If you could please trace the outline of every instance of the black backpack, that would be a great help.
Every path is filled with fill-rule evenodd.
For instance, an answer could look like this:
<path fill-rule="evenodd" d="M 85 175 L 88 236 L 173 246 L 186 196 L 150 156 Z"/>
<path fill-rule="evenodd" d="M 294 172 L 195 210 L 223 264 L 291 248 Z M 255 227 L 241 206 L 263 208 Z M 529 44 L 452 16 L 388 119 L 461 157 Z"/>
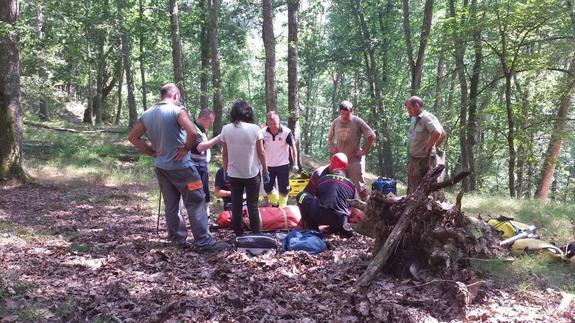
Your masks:
<path fill-rule="evenodd" d="M 263 235 L 244 235 L 246 236 L 237 237 L 235 241 L 235 245 L 236 251 L 246 253 L 252 256 L 260 255 L 266 253 L 277 253 L 279 246 L 278 241 L 274 238 L 269 236 Z"/>

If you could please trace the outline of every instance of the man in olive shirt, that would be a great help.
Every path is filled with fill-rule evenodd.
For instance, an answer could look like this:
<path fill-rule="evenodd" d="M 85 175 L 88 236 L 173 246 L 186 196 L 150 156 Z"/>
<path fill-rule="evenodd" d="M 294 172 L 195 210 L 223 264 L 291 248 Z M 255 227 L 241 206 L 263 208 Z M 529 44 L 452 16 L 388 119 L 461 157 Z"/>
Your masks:
<path fill-rule="evenodd" d="M 328 143 L 331 155 L 340 152 L 344 153 L 348 159 L 348 166 L 346 172 L 346 177 L 350 179 L 354 184 L 359 196 L 362 200 L 366 200 L 368 196 L 364 175 L 365 173 L 365 158 L 376 138 L 375 132 L 368 126 L 364 120 L 352 114 L 353 110 L 352 102 L 347 101 L 342 101 L 339 107 L 339 117 L 332 122 L 328 135 Z M 364 137 L 364 143 L 361 148 L 360 144 L 362 136 Z"/>
<path fill-rule="evenodd" d="M 408 139 L 408 150 L 410 159 L 407 166 L 408 180 L 408 194 L 412 193 L 417 187 L 421 180 L 430 169 L 445 163 L 443 153 L 437 149 L 446 137 L 446 133 L 442 126 L 434 115 L 424 109 L 424 104 L 421 98 L 413 96 L 406 101 L 405 106 L 411 118 Z M 438 179 L 439 182 L 444 179 L 442 174 Z"/>

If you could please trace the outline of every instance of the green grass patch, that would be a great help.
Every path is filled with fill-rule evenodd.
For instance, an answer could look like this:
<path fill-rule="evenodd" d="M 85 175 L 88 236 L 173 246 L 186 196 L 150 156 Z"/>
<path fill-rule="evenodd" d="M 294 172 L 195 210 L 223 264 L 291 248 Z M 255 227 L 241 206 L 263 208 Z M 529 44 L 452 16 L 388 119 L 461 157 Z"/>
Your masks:
<path fill-rule="evenodd" d="M 140 154 L 126 141 L 127 133 L 79 133 L 64 132 L 41 128 L 27 126 L 24 136 L 24 151 L 28 168 L 33 177 L 39 180 L 62 182 L 67 179 L 71 182 L 78 181 L 89 182 L 101 184 L 121 184 L 135 182 L 148 183 L 153 176 L 153 160 Z"/>
<path fill-rule="evenodd" d="M 473 194 L 464 195 L 462 202 L 463 211 L 468 215 L 477 217 L 481 216 L 482 219 L 486 220 L 491 217 L 495 218 L 501 215 L 514 218 L 517 221 L 536 226 L 540 235 L 543 240 L 555 243 L 559 245 L 575 241 L 575 204 L 571 203 L 543 203 L 537 200 L 527 200 L 511 199 L 507 197 L 495 196 L 491 196 L 487 197 Z"/>
<path fill-rule="evenodd" d="M 53 236 L 48 233 L 44 231 L 38 230 L 34 228 L 21 227 L 13 223 L 8 221 L 0 220 L 0 233 L 8 235 L 5 237 L 0 237 L 0 241 L 7 242 L 13 242 L 16 240 L 20 240 L 29 243 L 40 240 L 46 240 L 53 239 Z"/>
<path fill-rule="evenodd" d="M 493 279 L 502 285 L 514 288 L 518 290 L 543 290 L 548 288 L 552 288 L 572 293 L 575 292 L 575 271 L 569 262 L 563 261 L 541 254 L 539 255 L 525 255 L 517 257 L 512 261 L 506 261 L 497 259 L 493 259 L 488 261 L 472 261 L 472 266 L 489 279 Z"/>

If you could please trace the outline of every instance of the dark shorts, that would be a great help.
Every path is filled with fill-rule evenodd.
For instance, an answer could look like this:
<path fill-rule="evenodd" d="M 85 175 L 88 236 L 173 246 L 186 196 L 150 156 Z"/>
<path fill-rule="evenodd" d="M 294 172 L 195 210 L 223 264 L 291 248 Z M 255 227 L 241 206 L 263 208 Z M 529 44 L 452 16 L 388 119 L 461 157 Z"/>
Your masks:
<path fill-rule="evenodd" d="M 275 167 L 268 167 L 269 175 L 271 180 L 266 184 L 264 184 L 264 189 L 266 193 L 272 192 L 277 177 L 278 186 L 277 190 L 278 188 L 279 193 L 283 195 L 287 195 L 290 191 L 289 182 L 289 164 Z"/>

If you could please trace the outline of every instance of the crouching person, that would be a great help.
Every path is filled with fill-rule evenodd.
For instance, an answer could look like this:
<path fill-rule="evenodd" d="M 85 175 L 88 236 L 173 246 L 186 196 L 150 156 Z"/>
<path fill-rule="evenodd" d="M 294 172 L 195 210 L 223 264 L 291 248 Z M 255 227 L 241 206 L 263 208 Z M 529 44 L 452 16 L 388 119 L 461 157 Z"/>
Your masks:
<path fill-rule="evenodd" d="M 351 237 L 353 233 L 348 223 L 349 213 L 349 206 L 348 199 L 353 199 L 356 194 L 355 186 L 349 179 L 345 177 L 345 171 L 347 167 L 347 158 L 345 154 L 341 153 L 336 153 L 332 157 L 329 165 L 318 168 L 314 173 L 305 189 L 296 196 L 297 203 L 300 209 L 304 226 L 304 228 L 308 228 L 318 230 L 320 225 L 329 225 L 329 231 L 340 235 L 344 237 Z"/>
<path fill-rule="evenodd" d="M 189 117 L 186 109 L 180 106 L 180 92 L 175 84 L 166 84 L 160 89 L 161 101 L 145 112 L 133 127 L 129 134 L 128 139 L 137 149 L 150 156 L 154 157 L 155 171 L 157 178 L 165 203 L 165 214 L 168 231 L 168 239 L 179 248 L 188 249 L 193 246 L 187 242 L 187 232 L 185 219 L 180 216 L 179 209 L 179 201 L 182 199 L 188 214 L 194 240 L 193 244 L 198 252 L 216 252 L 226 249 L 227 245 L 222 242 L 216 242 L 208 230 L 208 217 L 206 212 L 205 197 L 201 178 L 192 161 L 190 151 L 197 135 L 193 124 Z M 146 132 L 151 144 L 141 138 Z"/>

